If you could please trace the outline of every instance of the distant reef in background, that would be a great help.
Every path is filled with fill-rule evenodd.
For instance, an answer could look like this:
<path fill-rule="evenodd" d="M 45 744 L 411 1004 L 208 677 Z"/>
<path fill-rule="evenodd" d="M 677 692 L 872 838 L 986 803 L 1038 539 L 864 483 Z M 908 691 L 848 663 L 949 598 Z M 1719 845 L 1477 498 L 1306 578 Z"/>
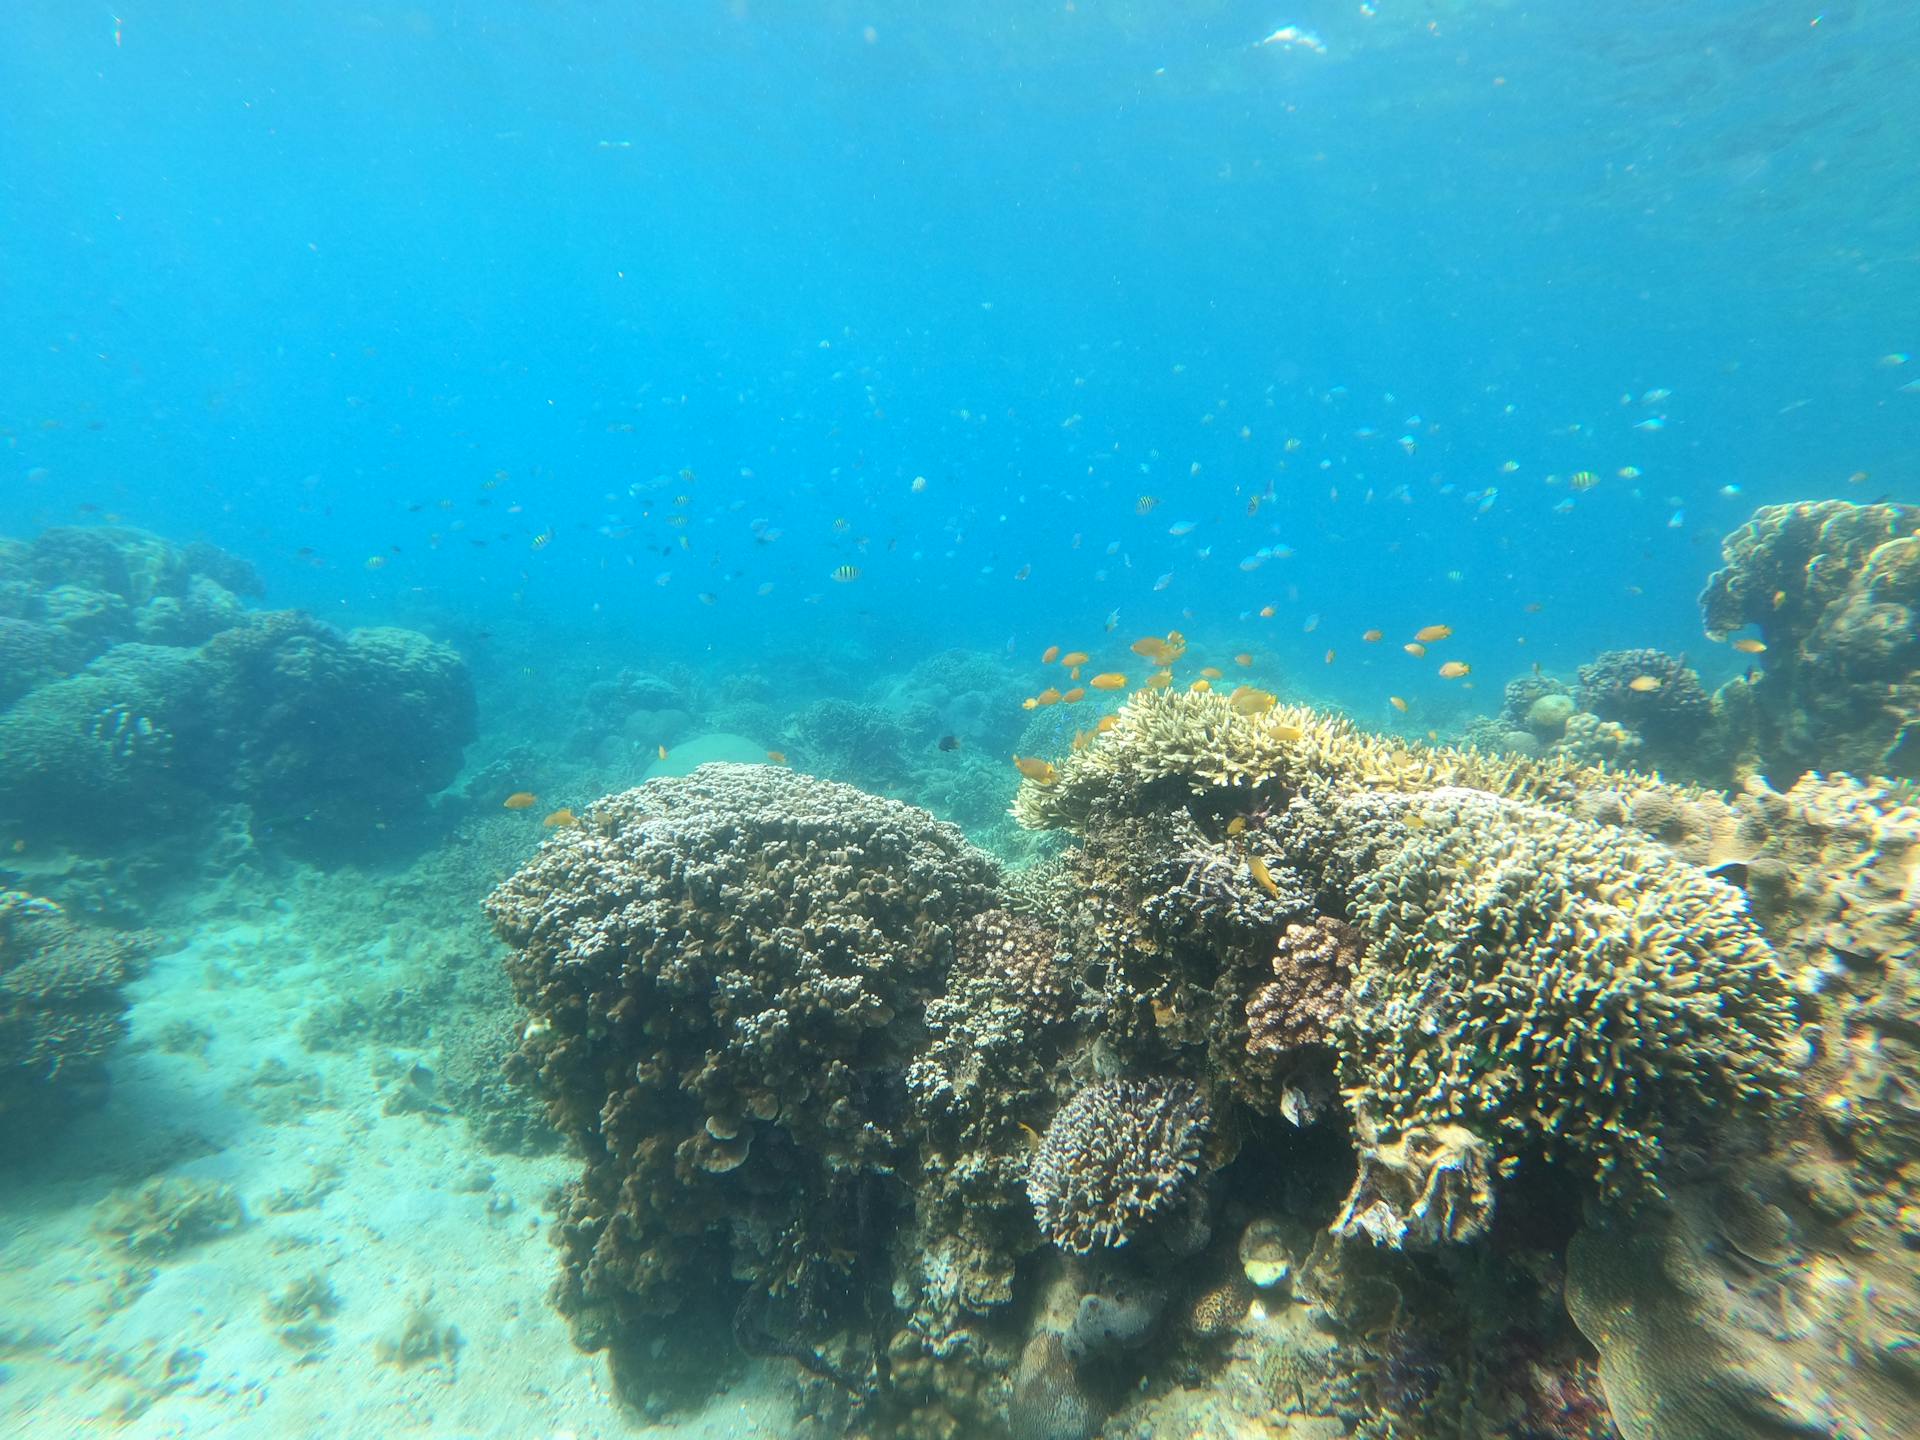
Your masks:
<path fill-rule="evenodd" d="M 428 797 L 454 780 L 476 728 L 476 703 L 467 665 L 455 651 L 411 630 L 379 627 L 343 632 L 300 612 L 248 609 L 263 587 L 249 563 L 205 543 L 184 545 L 129 527 L 52 528 L 31 542 L 0 539 L 0 834 L 9 851 L 0 864 L 33 880 L 37 863 L 70 880 L 89 863 L 110 859 L 121 871 L 173 867 L 223 848 L 266 846 L 319 857 L 423 819 Z"/>

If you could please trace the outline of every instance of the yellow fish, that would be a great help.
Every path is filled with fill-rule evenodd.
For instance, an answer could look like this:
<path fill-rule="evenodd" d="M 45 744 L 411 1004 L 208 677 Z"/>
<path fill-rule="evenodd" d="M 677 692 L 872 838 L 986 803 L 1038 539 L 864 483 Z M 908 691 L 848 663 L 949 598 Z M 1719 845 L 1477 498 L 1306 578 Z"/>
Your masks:
<path fill-rule="evenodd" d="M 1383 638 L 1383 631 L 1377 628 L 1371 628 L 1362 633 L 1361 639 L 1366 643 L 1379 643 Z"/>
<path fill-rule="evenodd" d="M 1455 660 L 1451 660 L 1443 663 L 1438 672 L 1441 678 L 1451 679 L 1463 677 L 1471 672 L 1471 667 L 1468 663 Z"/>
<path fill-rule="evenodd" d="M 1336 660 L 1336 650 L 1330 647 L 1325 653 L 1324 658 L 1324 663 L 1330 665 Z"/>
<path fill-rule="evenodd" d="M 1088 682 L 1089 687 L 1096 690 L 1109 691 L 1123 689 L 1127 683 L 1127 677 L 1121 672 L 1103 672 L 1092 677 Z"/>
<path fill-rule="evenodd" d="M 1449 625 L 1436 624 L 1423 627 L 1415 633 L 1414 639 L 1418 642 L 1425 644 L 1431 644 L 1451 637 L 1454 633 Z"/>
<path fill-rule="evenodd" d="M 1241 652 L 1233 656 L 1233 662 L 1244 668 L 1250 668 L 1254 662 L 1253 656 L 1248 652 Z"/>
<path fill-rule="evenodd" d="M 1035 698 L 1036 704 L 1043 707 L 1055 704 L 1061 699 L 1061 693 L 1057 688 L 1049 687 L 1039 693 Z"/>
<path fill-rule="evenodd" d="M 1650 693 L 1660 689 L 1663 682 L 1657 677 L 1643 674 L 1635 677 L 1628 683 L 1628 690 L 1640 693 Z"/>
<path fill-rule="evenodd" d="M 1190 683 L 1189 692 L 1200 693 L 1210 692 L 1212 688 L 1211 681 L 1205 678 L 1199 678 Z"/>
<path fill-rule="evenodd" d="M 1260 608 L 1258 613 L 1261 618 L 1273 618 L 1277 612 L 1275 606 L 1269 604 Z"/>
<path fill-rule="evenodd" d="M 1227 824 L 1225 833 L 1229 837 L 1239 836 L 1246 830 L 1246 820 L 1244 816 L 1234 816 Z"/>
<path fill-rule="evenodd" d="M 1072 651 L 1060 657 L 1060 662 L 1064 667 L 1075 668 L 1087 663 L 1089 657 L 1086 652 Z"/>
<path fill-rule="evenodd" d="M 1268 867 L 1259 855 L 1251 855 L 1248 862 L 1253 878 L 1275 901 L 1280 899 L 1280 893 Z"/>
<path fill-rule="evenodd" d="M 1041 657 L 1041 664 L 1050 664 L 1060 657 L 1061 650 L 1058 645 L 1051 645 L 1046 648 Z"/>
<path fill-rule="evenodd" d="M 580 823 L 576 814 L 569 807 L 563 807 L 550 813 L 544 817 L 542 823 L 545 828 L 562 828 L 576 826 Z"/>
<path fill-rule="evenodd" d="M 1392 694 L 1389 698 L 1389 702 L 1398 712 L 1405 713 L 1408 711 L 1408 702 L 1401 697 Z"/>
<path fill-rule="evenodd" d="M 775 765 L 783 766 L 789 763 L 785 753 L 778 750 L 767 750 L 766 755 L 768 761 Z"/>
<path fill-rule="evenodd" d="M 1277 697 L 1270 692 L 1248 686 L 1236 687 L 1228 698 L 1229 707 L 1237 714 L 1250 717 L 1263 714 L 1272 709 L 1277 702 Z"/>
<path fill-rule="evenodd" d="M 521 791 L 510 794 L 503 802 L 503 808 L 516 811 L 530 809 L 537 803 L 538 797 L 532 792 Z"/>
<path fill-rule="evenodd" d="M 1763 654 L 1767 648 L 1763 641 L 1750 637 L 1742 637 L 1732 642 L 1732 648 L 1741 653 L 1750 654 Z"/>
<path fill-rule="evenodd" d="M 1043 786 L 1052 785 L 1057 780 L 1057 770 L 1051 763 L 1043 759 L 1015 755 L 1012 760 L 1016 768 L 1023 777 Z"/>
<path fill-rule="evenodd" d="M 1083 700 L 1086 694 L 1085 687 L 1075 686 L 1063 693 L 1061 697 L 1062 702 L 1070 704 L 1077 703 Z"/>
<path fill-rule="evenodd" d="M 1223 678 L 1223 672 L 1217 667 L 1209 666 L 1201 668 L 1200 675 L 1204 678 L 1211 680 Z"/>
<path fill-rule="evenodd" d="M 1301 726 L 1289 723 L 1278 723 L 1271 727 L 1269 733 L 1275 739 L 1283 743 L 1293 743 L 1302 739 L 1305 732 Z"/>
<path fill-rule="evenodd" d="M 669 754 L 668 749 L 663 743 L 656 746 L 658 759 L 662 761 L 667 759 Z"/>
<path fill-rule="evenodd" d="M 1404 652 L 1417 658 L 1423 657 L 1426 653 L 1426 646 L 1418 642 L 1410 642 L 1402 646 Z"/>
<path fill-rule="evenodd" d="M 1586 470 L 1582 470 L 1574 473 L 1569 477 L 1568 484 L 1574 491 L 1585 491 L 1591 489 L 1599 483 L 1599 478 L 1596 473 Z"/>
<path fill-rule="evenodd" d="M 1097 723 L 1095 729 L 1096 734 L 1103 734 L 1113 729 L 1118 723 L 1119 716 L 1113 714 L 1102 715 Z"/>
<path fill-rule="evenodd" d="M 1168 669 L 1162 669 L 1150 673 L 1145 682 L 1145 687 L 1150 690 L 1166 689 L 1172 682 L 1172 672 Z"/>

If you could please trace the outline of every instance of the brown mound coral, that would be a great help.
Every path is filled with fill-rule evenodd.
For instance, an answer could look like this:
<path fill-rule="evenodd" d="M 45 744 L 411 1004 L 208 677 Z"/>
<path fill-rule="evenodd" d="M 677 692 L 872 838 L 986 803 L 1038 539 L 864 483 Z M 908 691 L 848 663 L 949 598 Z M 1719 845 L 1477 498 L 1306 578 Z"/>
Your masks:
<path fill-rule="evenodd" d="M 1711 576 L 1700 599 L 1706 628 L 1716 638 L 1755 625 L 1766 648 L 1750 697 L 1759 761 L 1773 782 L 1784 786 L 1809 769 L 1835 769 L 1905 778 L 1920 778 L 1920 746 L 1910 742 L 1920 705 L 1920 507 L 1888 504 L 1862 506 L 1836 500 L 1764 507 L 1721 543 L 1725 566 Z"/>
<path fill-rule="evenodd" d="M 1308 1046 L 1332 1044 L 1334 1023 L 1348 1004 L 1347 982 L 1364 946 L 1360 932 L 1343 922 L 1320 915 L 1310 925 L 1290 923 L 1271 960 L 1275 979 L 1257 988 L 1245 1003 L 1249 1052 L 1273 1056 Z"/>
<path fill-rule="evenodd" d="M 924 1003 L 940 991 L 959 926 L 993 901 L 997 867 L 925 812 L 775 767 L 714 764 L 594 803 L 486 901 L 497 932 L 515 948 L 507 968 L 531 1014 L 520 1062 L 537 1077 L 556 1124 L 582 1148 L 585 1172 L 569 1189 L 555 1233 L 566 1260 L 556 1298 L 584 1348 L 610 1347 L 623 1385 L 641 1377 L 646 1342 L 693 1350 L 712 1374 L 716 1330 L 820 1364 L 810 1342 L 840 1321 L 857 1320 L 885 1283 L 883 1239 L 900 1192 L 889 1178 L 907 1156 L 905 1070 Z M 679 1313 L 681 1324 L 648 1327 L 649 1318 Z"/>
<path fill-rule="evenodd" d="M 1086 1087 L 1069 1100 L 1050 1124 L 1028 1172 L 1028 1193 L 1042 1231 L 1059 1248 L 1079 1255 L 1127 1245 L 1144 1234 L 1153 1221 L 1169 1216 L 1193 1196 L 1211 1117 L 1198 1088 L 1186 1081 L 1115 1080 Z"/>

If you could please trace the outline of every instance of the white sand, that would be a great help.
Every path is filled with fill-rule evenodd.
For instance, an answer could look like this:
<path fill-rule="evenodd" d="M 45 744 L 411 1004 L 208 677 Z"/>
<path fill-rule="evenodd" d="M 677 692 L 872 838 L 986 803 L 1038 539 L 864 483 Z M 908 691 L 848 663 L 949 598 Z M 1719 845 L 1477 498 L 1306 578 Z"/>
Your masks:
<path fill-rule="evenodd" d="M 158 961 L 133 990 L 132 1035 L 114 1062 L 112 1096 L 47 1154 L 13 1156 L 0 1178 L 0 1432 L 10 1437 L 67 1437 L 99 1428 L 133 1440 L 199 1436 L 236 1440 L 413 1434 L 458 1437 L 758 1436 L 792 1433 L 784 1375 L 759 1373 L 698 1416 L 652 1426 L 611 1398 L 603 1358 L 579 1353 L 545 1298 L 559 1258 L 546 1238 L 549 1191 L 577 1168 L 564 1154 L 531 1160 L 486 1154 L 458 1118 L 381 1111 L 391 1072 L 374 1074 L 389 1046 L 318 1055 L 303 1050 L 292 1028 L 335 978 L 384 963 L 380 944 L 340 955 L 285 913 L 256 924 L 215 924 Z M 100 1201 L 160 1173 L 231 1183 L 247 1207 L 245 1227 L 154 1262 L 114 1251 L 92 1228 Z M 284 1343 L 265 1309 L 273 1296 L 318 1271 L 340 1300 L 322 1352 L 310 1357 Z M 273 1059 L 324 1087 L 324 1105 L 296 1107 L 278 1124 L 258 1114 L 249 1077 Z M 381 1353 L 418 1305 L 458 1335 L 452 1355 L 403 1367 Z M 309 1208 L 274 1214 L 266 1202 L 281 1189 L 304 1190 L 332 1167 L 339 1183 Z M 212 1033 L 204 1055 L 167 1053 L 153 1043 L 183 1020 Z M 117 1284 L 129 1266 L 156 1272 L 144 1292 Z"/>

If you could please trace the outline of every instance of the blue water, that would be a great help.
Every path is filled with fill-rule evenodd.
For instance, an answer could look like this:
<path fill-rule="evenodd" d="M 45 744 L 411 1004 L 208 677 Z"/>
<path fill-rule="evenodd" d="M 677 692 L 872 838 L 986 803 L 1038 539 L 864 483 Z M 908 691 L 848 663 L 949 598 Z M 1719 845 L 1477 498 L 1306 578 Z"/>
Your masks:
<path fill-rule="evenodd" d="M 1886 358 L 1920 346 L 1920 210 L 1910 205 L 1918 12 L 1906 4 L 1350 5 L 589 5 L 113 7 L 17 0 L 0 20 L 0 420 L 11 531 L 109 513 L 180 539 L 205 536 L 256 561 L 275 601 L 341 620 L 485 627 L 505 655 L 688 656 L 772 671 L 818 661 L 878 674 L 943 644 L 1028 653 L 1181 628 L 1218 655 L 1243 649 L 1362 714 L 1443 682 L 1357 634 L 1446 622 L 1480 678 L 1573 663 L 1612 644 L 1686 649 L 1711 682 L 1738 668 L 1701 640 L 1693 599 L 1726 533 L 1759 503 L 1830 495 L 1911 498 L 1920 368 Z M 1324 44 L 1256 43 L 1288 23 Z"/>

